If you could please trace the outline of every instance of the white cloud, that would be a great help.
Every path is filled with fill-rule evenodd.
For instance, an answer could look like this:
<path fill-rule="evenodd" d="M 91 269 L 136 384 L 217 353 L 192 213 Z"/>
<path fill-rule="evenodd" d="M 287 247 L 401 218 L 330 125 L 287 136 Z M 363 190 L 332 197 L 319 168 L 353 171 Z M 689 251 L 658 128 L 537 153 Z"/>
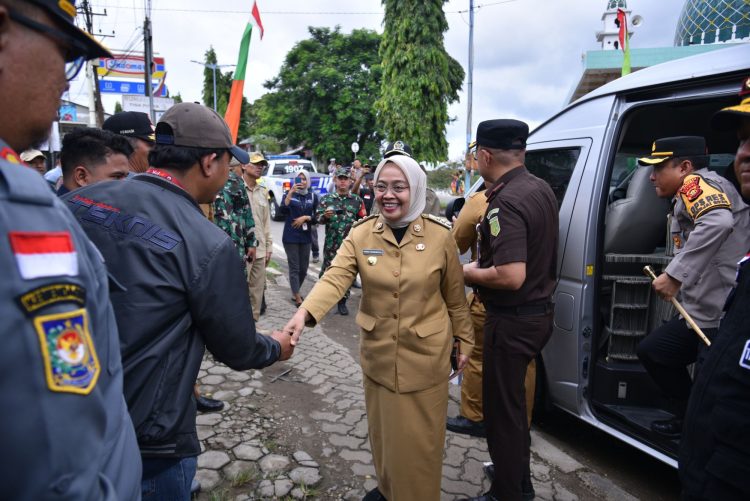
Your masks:
<path fill-rule="evenodd" d="M 503 117 L 517 117 L 534 126 L 560 109 L 571 88 L 578 80 L 582 71 L 581 55 L 586 51 L 599 49 L 594 33 L 601 28 L 601 17 L 608 0 L 513 0 L 500 3 L 495 0 L 476 0 L 474 42 L 473 131 L 481 120 Z M 252 5 L 251 0 L 215 0 L 211 3 L 197 0 L 154 0 L 152 18 L 155 51 L 165 58 L 168 73 L 167 84 L 173 93 L 179 92 L 186 101 L 201 101 L 203 67 L 189 60 L 203 60 L 205 51 L 211 46 L 216 50 L 219 64 L 236 64 L 240 39 Z M 340 26 L 345 33 L 357 28 L 367 28 L 382 32 L 382 7 L 379 0 L 273 0 L 258 0 L 265 29 L 264 40 L 254 29 L 246 76 L 245 95 L 251 102 L 264 93 L 263 82 L 277 74 L 287 52 L 299 41 L 308 37 L 308 26 Z M 645 20 L 633 37 L 631 47 L 672 46 L 677 19 L 684 0 L 632 0 L 627 4 L 634 14 L 640 14 Z M 103 40 L 112 49 L 124 49 L 143 22 L 143 0 L 93 0 L 95 11 L 107 9 L 108 17 L 97 17 L 95 27 L 105 33 L 115 32 L 116 37 Z M 466 68 L 468 61 L 468 11 L 468 0 L 450 0 L 444 7 L 449 25 L 445 38 L 446 50 Z M 460 156 L 465 146 L 467 86 L 465 82 L 459 101 L 450 107 L 449 114 L 457 120 L 446 127 L 451 159 Z M 87 103 L 85 84 L 75 81 L 69 94 L 76 102 Z M 108 96 L 104 107 L 111 111 L 117 98 Z M 135 46 L 142 51 L 142 42 Z"/>

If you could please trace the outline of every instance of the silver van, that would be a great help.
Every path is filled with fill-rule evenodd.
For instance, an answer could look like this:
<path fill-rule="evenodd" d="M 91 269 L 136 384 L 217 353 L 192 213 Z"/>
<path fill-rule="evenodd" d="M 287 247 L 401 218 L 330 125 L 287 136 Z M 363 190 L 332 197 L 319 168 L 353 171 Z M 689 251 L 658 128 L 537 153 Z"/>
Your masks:
<path fill-rule="evenodd" d="M 667 229 L 668 200 L 658 199 L 649 180 L 650 168 L 637 168 L 636 157 L 649 155 L 654 138 L 683 135 L 705 135 L 711 155 L 710 168 L 729 177 L 738 142 L 732 133 L 718 133 L 710 129 L 710 118 L 716 110 L 736 103 L 740 83 L 750 72 L 750 44 L 739 45 L 647 68 L 607 84 L 576 101 L 537 127 L 528 139 L 526 165 L 532 173 L 550 183 L 560 205 L 558 282 L 555 294 L 554 332 L 539 361 L 537 388 L 542 404 L 553 405 L 675 467 L 679 439 L 665 439 L 649 431 L 652 420 L 669 418 L 666 402 L 636 357 L 635 347 L 644 336 L 675 314 L 670 305 L 651 293 L 650 281 L 641 271 L 648 263 L 658 272 L 670 261 L 671 245 Z M 468 193 L 482 188 L 481 178 Z"/>

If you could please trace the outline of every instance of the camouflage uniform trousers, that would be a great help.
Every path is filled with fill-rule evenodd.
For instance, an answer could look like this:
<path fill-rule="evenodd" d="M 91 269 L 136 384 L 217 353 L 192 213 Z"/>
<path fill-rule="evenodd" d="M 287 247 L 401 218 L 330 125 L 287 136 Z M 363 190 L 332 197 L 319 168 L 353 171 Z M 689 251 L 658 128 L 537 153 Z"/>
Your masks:
<path fill-rule="evenodd" d="M 228 234 L 235 244 L 242 261 L 242 270 L 247 278 L 247 270 L 245 265 L 247 253 L 257 245 L 255 237 L 255 224 L 250 203 L 243 180 L 233 172 L 231 172 L 225 185 L 218 194 L 213 204 L 214 214 L 214 222 L 224 231 Z"/>
<path fill-rule="evenodd" d="M 317 217 L 319 222 L 327 209 L 344 212 L 340 214 L 336 212 L 330 219 L 322 218 L 326 228 L 323 252 L 323 261 L 319 275 L 321 277 L 330 266 L 338 250 L 355 222 L 366 214 L 363 201 L 359 196 L 351 194 L 343 196 L 334 193 L 323 196 L 319 205 Z M 347 290 L 342 299 L 347 300 L 350 295 L 350 290 Z"/>

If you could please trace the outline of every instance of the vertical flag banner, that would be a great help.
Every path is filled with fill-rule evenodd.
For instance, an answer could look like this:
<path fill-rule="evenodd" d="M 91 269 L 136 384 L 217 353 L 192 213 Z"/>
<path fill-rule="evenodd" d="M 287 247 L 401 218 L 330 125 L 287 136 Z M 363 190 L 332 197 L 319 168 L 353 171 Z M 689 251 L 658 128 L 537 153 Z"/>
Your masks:
<path fill-rule="evenodd" d="M 232 86 L 228 106 L 224 117 L 231 131 L 233 141 L 236 142 L 241 115 L 241 109 L 243 94 L 244 84 L 252 30 L 252 20 L 246 26 L 241 40 L 237 66 L 233 78 Z M 261 39 L 262 39 L 264 31 L 256 1 L 254 2 L 251 14 L 254 21 L 258 26 L 260 30 Z"/>
<path fill-rule="evenodd" d="M 631 73 L 631 62 L 629 46 L 629 40 L 627 20 L 626 14 L 622 9 L 618 9 L 617 14 L 617 19 L 619 27 L 619 42 L 624 54 L 621 77 Z"/>

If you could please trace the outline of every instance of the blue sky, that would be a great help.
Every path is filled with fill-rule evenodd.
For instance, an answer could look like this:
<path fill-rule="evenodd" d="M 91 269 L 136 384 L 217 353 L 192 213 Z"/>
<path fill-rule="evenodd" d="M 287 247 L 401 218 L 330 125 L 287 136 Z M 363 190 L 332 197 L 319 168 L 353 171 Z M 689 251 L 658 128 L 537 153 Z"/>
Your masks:
<path fill-rule="evenodd" d="M 582 56 L 586 51 L 599 49 L 594 33 L 602 28 L 601 16 L 607 4 L 607 0 L 476 0 L 473 112 L 473 130 L 482 119 L 510 117 L 527 121 L 532 127 L 559 110 L 582 72 Z M 173 93 L 180 92 L 185 100 L 200 100 L 203 68 L 189 60 L 201 60 L 209 46 L 214 46 L 220 64 L 236 64 L 239 43 L 253 0 L 153 0 L 152 22 L 155 51 L 165 59 L 168 73 L 167 84 Z M 340 26 L 344 32 L 363 27 L 382 32 L 382 6 L 379 0 L 258 0 L 265 29 L 264 40 L 260 40 L 257 30 L 253 32 L 244 93 L 251 103 L 266 91 L 261 83 L 277 74 L 284 57 L 296 42 L 306 38 L 308 26 Z M 95 11 L 107 10 L 107 17 L 96 17 L 95 30 L 116 36 L 103 42 L 115 51 L 131 47 L 142 51 L 142 38 L 139 32 L 143 18 L 144 0 L 92 0 Z M 628 7 L 645 20 L 632 37 L 631 48 L 672 46 L 676 23 L 684 2 L 680 0 L 629 0 Z M 468 64 L 469 0 L 451 0 L 444 5 L 449 27 L 444 39 L 446 50 L 466 68 Z M 465 146 L 466 114 L 466 87 L 465 83 L 459 101 L 450 107 L 449 114 L 455 120 L 447 128 L 450 159 L 461 157 Z M 78 80 L 71 87 L 69 99 L 87 104 L 86 86 Z M 109 96 L 105 101 L 105 110 L 112 112 L 117 99 Z"/>

